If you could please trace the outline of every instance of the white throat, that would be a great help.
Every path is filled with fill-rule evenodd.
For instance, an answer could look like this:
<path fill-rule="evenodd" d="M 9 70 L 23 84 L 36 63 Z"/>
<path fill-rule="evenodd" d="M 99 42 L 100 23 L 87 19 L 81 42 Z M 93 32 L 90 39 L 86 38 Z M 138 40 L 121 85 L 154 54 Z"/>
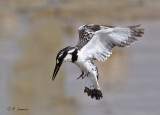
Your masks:
<path fill-rule="evenodd" d="M 64 57 L 64 61 L 68 61 L 71 62 L 72 60 L 72 55 L 71 54 L 67 54 L 65 58 Z"/>

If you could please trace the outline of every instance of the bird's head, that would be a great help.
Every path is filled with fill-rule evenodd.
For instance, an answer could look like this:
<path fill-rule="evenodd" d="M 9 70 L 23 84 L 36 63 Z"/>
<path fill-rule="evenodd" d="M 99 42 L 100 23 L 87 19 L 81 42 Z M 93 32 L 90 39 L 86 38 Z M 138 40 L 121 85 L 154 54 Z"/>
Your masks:
<path fill-rule="evenodd" d="M 64 61 L 72 61 L 72 54 L 75 50 L 75 48 L 69 46 L 59 51 L 59 53 L 57 55 L 56 59 L 56 63 L 54 71 L 52 78 L 52 80 L 54 80 L 61 66 Z"/>

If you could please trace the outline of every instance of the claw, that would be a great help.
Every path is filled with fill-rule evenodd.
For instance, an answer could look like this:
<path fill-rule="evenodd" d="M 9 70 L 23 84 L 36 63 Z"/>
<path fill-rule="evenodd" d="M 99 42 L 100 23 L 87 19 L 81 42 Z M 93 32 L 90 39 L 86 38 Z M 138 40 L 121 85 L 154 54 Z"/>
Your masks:
<path fill-rule="evenodd" d="M 83 71 L 82 73 L 77 79 L 83 78 L 81 79 L 84 79 L 87 75 L 87 78 L 90 73 L 89 72 L 86 74 L 85 75 Z"/>
<path fill-rule="evenodd" d="M 82 74 L 76 79 L 80 79 L 82 77 L 83 80 L 84 76 L 83 78 L 84 73 L 82 70 Z"/>

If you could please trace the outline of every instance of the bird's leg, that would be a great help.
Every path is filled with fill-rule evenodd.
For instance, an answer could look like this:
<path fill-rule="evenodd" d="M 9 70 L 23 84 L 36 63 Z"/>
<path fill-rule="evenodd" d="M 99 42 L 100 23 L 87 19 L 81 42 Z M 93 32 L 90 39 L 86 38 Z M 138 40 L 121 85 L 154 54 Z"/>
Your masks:
<path fill-rule="evenodd" d="M 85 78 L 83 77 L 84 73 L 82 70 L 82 73 L 77 79 L 83 78 L 81 79 Z"/>
<path fill-rule="evenodd" d="M 86 74 L 82 76 L 82 80 L 83 79 L 87 76 L 87 78 L 90 73 L 89 72 L 87 73 Z"/>
<path fill-rule="evenodd" d="M 87 78 L 90 73 L 89 72 L 85 74 L 84 74 L 83 70 L 82 73 L 77 79 L 83 78 L 81 79 L 84 79 L 87 75 Z"/>

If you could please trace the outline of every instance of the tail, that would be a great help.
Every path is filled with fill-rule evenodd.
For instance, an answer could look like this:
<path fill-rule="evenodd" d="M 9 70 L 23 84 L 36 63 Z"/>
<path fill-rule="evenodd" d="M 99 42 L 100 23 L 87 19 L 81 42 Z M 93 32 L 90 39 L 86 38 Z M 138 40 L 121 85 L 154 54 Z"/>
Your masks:
<path fill-rule="evenodd" d="M 103 96 L 101 90 L 95 89 L 90 89 L 87 87 L 85 87 L 84 92 L 85 93 L 87 93 L 89 97 L 90 95 L 93 100 L 94 96 L 96 100 L 101 100 L 99 99 L 103 98 Z"/>
<path fill-rule="evenodd" d="M 84 93 L 87 93 L 89 97 L 90 95 L 92 99 L 95 98 L 97 100 L 101 100 L 99 99 L 103 98 L 103 95 L 101 91 L 96 77 L 88 75 L 90 76 L 84 78 L 88 79 L 87 80 L 87 83 L 85 89 L 84 88 Z"/>

